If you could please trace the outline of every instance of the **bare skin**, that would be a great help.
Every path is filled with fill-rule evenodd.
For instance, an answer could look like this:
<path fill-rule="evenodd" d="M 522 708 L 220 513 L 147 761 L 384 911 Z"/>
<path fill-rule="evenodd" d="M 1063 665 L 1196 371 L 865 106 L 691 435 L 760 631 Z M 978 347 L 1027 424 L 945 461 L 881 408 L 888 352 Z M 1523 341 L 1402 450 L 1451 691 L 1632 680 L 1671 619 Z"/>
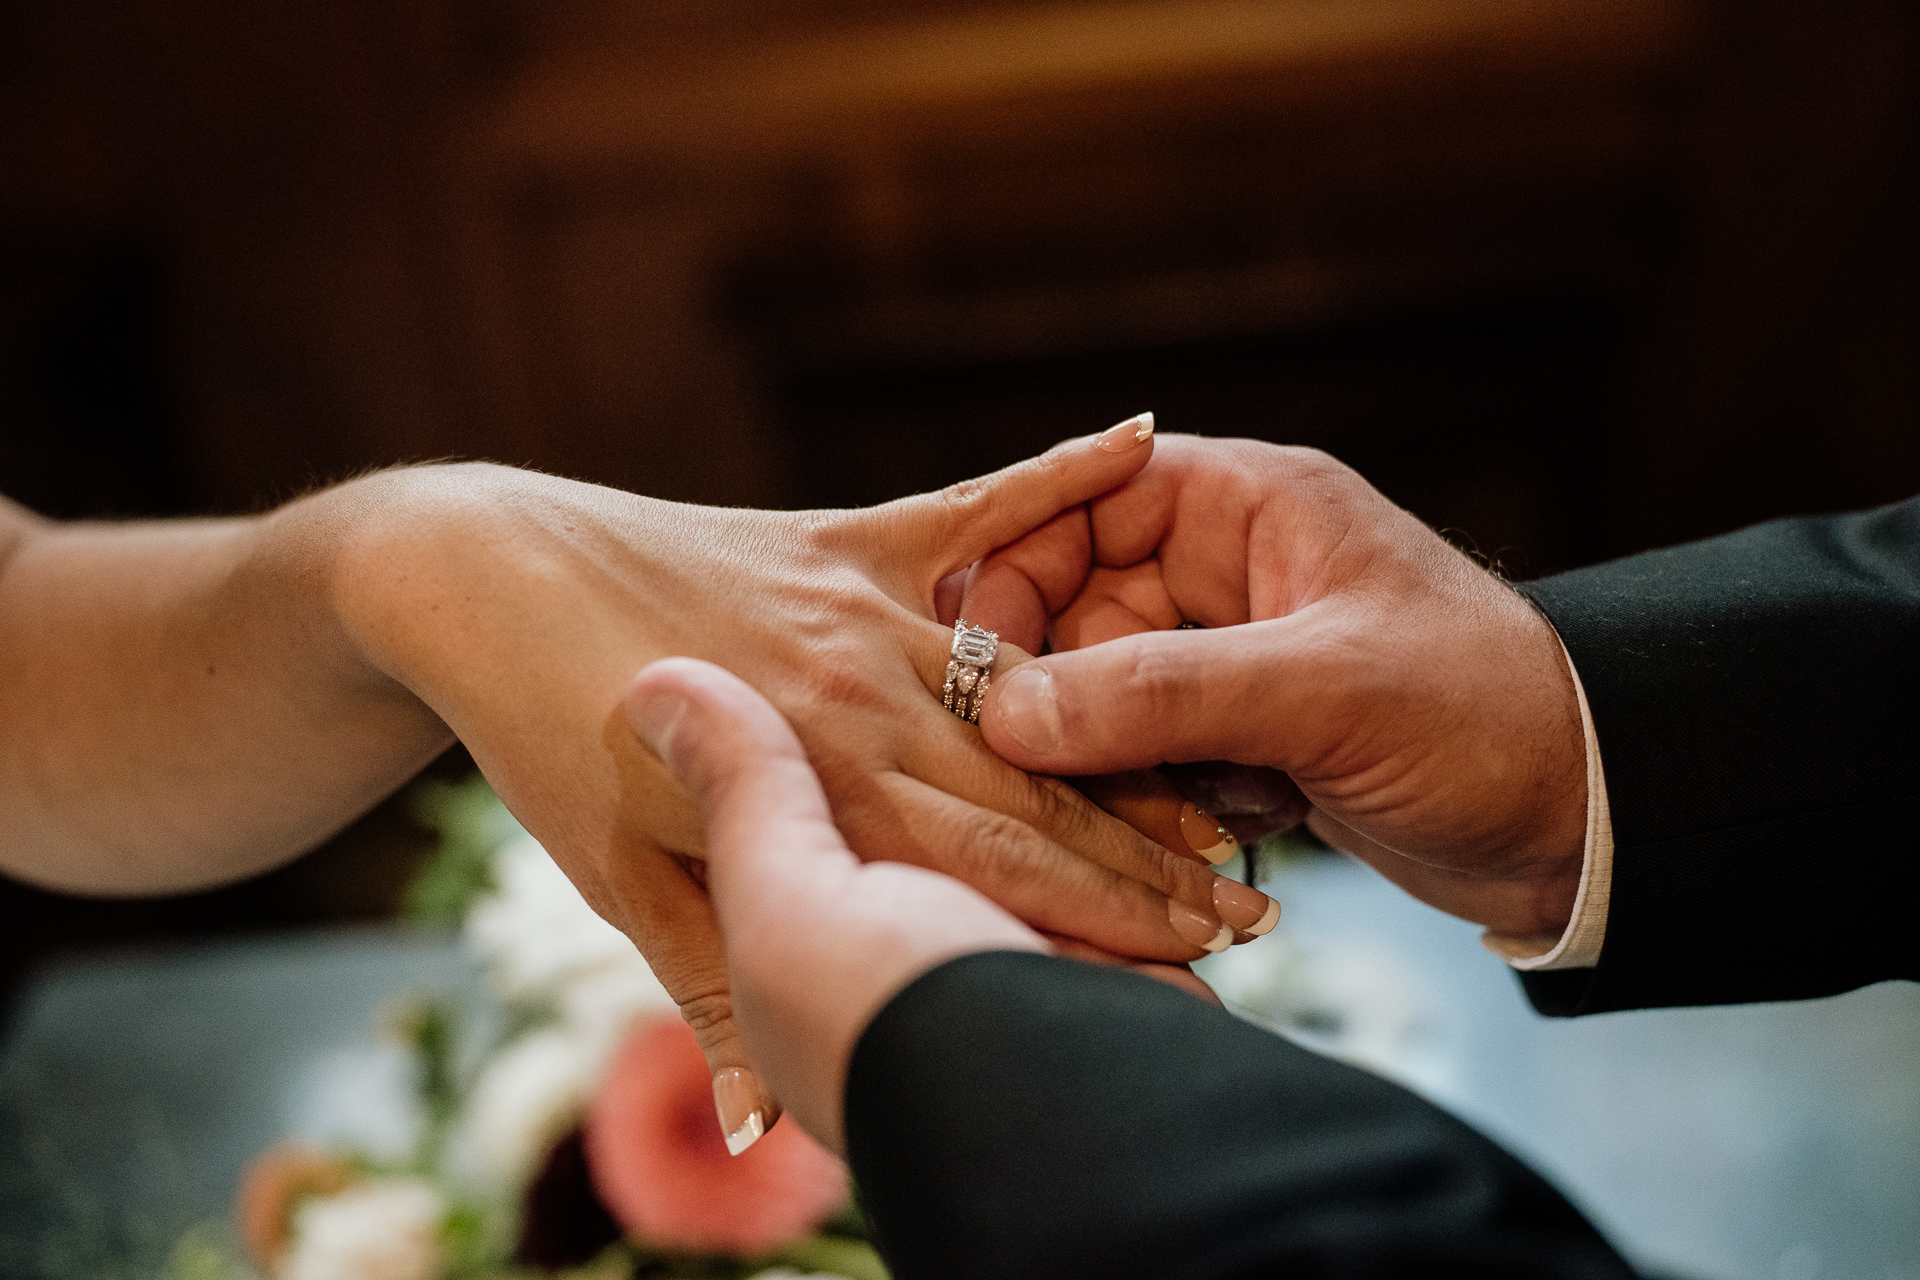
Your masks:
<path fill-rule="evenodd" d="M 370 475 L 252 520 L 61 526 L 9 506 L 0 511 L 0 833 L 0 867 L 17 876 L 73 891 L 127 895 L 187 889 L 238 878 L 297 855 L 364 811 L 459 736 L 513 811 L 603 915 L 637 942 L 696 1030 L 716 1071 L 749 1066 L 733 1026 L 722 943 L 704 883 L 705 830 L 686 794 L 626 726 L 618 707 L 636 669 L 670 653 L 707 657 L 754 683 L 797 728 L 840 827 L 859 855 L 946 869 L 1030 924 L 1124 954 L 1181 963 L 1202 953 L 1169 926 L 1169 897 L 1211 913 L 1211 873 L 1160 848 L 1057 782 L 1012 769 L 936 701 L 951 633 L 935 619 L 935 584 L 988 551 L 1129 477 L 1153 448 L 1101 449 L 1087 438 L 982 481 L 864 511 L 777 513 L 695 508 L 487 465 L 428 467 Z"/>
<path fill-rule="evenodd" d="M 1528 603 L 1336 461 L 1314 450 L 1162 436 L 1153 465 L 1091 505 L 1087 532 L 1057 522 L 996 553 L 972 573 L 963 607 L 1024 645 L 1056 649 L 993 686 L 981 719 L 986 741 L 1015 765 L 1061 776 L 1105 774 L 1171 762 L 1228 762 L 1188 767 L 1194 798 L 1246 838 L 1304 819 L 1313 831 L 1432 905 L 1506 935 L 1557 937 L 1570 919 L 1581 867 L 1586 811 L 1585 750 L 1575 691 L 1555 631 Z M 1208 629 L 1174 631 L 1184 619 Z"/>
<path fill-rule="evenodd" d="M 796 735 L 771 705 L 748 685 L 710 664 L 674 657 L 642 670 L 625 704 L 630 724 L 689 790 L 711 833 L 711 875 L 744 1033 L 754 1058 L 801 1125 L 821 1143 L 844 1155 L 843 1093 L 851 1053 L 866 1025 L 895 993 L 942 961 L 981 950 L 1049 950 L 1042 937 L 974 890 L 934 871 L 891 863 L 861 864 L 835 827 L 824 794 Z"/>

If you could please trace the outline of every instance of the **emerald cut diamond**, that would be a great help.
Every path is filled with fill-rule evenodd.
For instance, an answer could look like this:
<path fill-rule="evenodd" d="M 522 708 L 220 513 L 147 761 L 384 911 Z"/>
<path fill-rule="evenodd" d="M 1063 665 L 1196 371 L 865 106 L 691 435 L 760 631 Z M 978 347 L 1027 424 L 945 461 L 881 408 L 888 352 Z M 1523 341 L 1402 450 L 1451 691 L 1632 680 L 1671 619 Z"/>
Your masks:
<path fill-rule="evenodd" d="M 977 667 L 991 666 L 997 651 L 997 634 L 980 628 L 968 626 L 964 622 L 956 624 L 951 653 L 956 661 Z"/>

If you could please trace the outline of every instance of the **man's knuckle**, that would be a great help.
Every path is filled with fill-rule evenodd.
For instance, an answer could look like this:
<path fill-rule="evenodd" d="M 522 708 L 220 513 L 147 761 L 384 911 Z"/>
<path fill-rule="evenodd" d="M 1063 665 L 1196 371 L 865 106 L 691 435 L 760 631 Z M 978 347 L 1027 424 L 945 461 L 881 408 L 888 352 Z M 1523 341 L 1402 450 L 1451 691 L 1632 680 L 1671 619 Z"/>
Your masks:
<path fill-rule="evenodd" d="M 1136 712 L 1129 720 L 1141 724 L 1164 724 L 1185 710 L 1188 693 L 1176 670 L 1156 643 L 1136 645 L 1121 683 L 1125 690 L 1125 700 Z"/>

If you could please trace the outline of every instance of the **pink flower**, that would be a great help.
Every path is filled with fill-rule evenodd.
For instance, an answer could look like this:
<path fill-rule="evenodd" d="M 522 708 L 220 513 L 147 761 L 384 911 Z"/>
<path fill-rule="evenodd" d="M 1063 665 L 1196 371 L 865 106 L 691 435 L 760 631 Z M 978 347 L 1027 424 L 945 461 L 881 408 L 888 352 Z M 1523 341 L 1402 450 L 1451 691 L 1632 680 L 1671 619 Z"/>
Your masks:
<path fill-rule="evenodd" d="M 847 1174 L 843 1164 L 787 1119 L 737 1158 L 728 1153 L 715 1115 L 709 1070 L 691 1028 L 671 1016 L 642 1024 L 620 1050 L 591 1106 L 585 1129 L 585 1146 L 594 1186 L 612 1214 L 632 1238 L 661 1248 L 747 1257 L 762 1255 L 812 1232 L 847 1199 Z"/>

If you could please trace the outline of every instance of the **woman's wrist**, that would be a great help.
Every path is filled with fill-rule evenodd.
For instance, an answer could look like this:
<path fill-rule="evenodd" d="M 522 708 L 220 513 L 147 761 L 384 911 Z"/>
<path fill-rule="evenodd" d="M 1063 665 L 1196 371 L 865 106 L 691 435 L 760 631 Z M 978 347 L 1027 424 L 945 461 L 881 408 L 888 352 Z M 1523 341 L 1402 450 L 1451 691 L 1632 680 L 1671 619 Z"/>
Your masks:
<path fill-rule="evenodd" d="M 385 680 L 438 710 L 471 676 L 482 651 L 520 633 L 579 619 L 553 609 L 552 590 L 572 576 L 568 543 L 605 516 L 582 500 L 614 501 L 627 495 L 488 463 L 459 463 L 400 468 L 361 478 L 320 496 L 326 506 L 310 515 L 332 613 L 355 659 L 370 677 Z M 637 560 L 645 548 L 631 545 L 622 551 Z"/>
<path fill-rule="evenodd" d="M 711 558 L 674 530 L 673 512 L 694 510 L 576 482 L 485 464 L 407 468 L 364 478 L 337 491 L 326 567 L 335 615 L 359 662 L 421 705 L 463 740 L 511 810 L 548 846 L 594 905 L 625 928 L 618 878 L 640 841 L 687 852 L 701 849 L 700 831 L 658 766 L 627 734 L 610 735 L 609 724 L 634 672 L 670 648 L 701 643 L 684 625 L 709 613 Z M 610 842 L 629 850 L 605 866 Z"/>

